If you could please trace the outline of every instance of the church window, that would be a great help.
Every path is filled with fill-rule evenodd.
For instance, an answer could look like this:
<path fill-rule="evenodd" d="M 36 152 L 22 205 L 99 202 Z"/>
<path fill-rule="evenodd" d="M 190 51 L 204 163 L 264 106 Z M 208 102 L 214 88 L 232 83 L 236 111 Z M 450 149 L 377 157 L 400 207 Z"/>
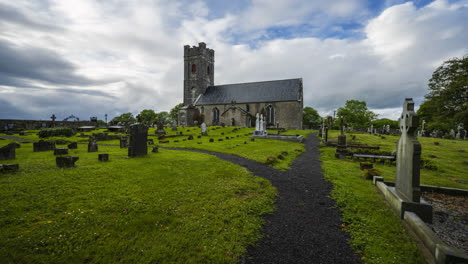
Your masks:
<path fill-rule="evenodd" d="M 191 68 L 191 72 L 194 73 L 196 72 L 196 64 L 192 64 Z"/>
<path fill-rule="evenodd" d="M 201 110 L 201 114 L 204 114 L 204 107 L 202 105 Z"/>
<path fill-rule="evenodd" d="M 274 125 L 275 123 L 275 116 L 274 109 L 272 105 L 268 105 L 266 111 L 266 117 L 267 125 Z"/>
<path fill-rule="evenodd" d="M 246 104 L 246 111 L 249 112 L 250 112 L 250 108 L 249 104 Z"/>
<path fill-rule="evenodd" d="M 207 66 L 207 74 L 210 74 L 211 73 L 210 66 Z"/>
<path fill-rule="evenodd" d="M 219 122 L 219 112 L 218 108 L 215 107 L 212 111 L 213 117 L 213 125 L 217 125 Z"/>

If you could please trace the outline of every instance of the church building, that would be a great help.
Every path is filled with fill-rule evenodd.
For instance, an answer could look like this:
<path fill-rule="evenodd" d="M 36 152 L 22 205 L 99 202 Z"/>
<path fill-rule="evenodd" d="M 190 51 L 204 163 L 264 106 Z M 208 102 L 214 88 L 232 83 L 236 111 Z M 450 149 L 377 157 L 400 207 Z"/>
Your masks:
<path fill-rule="evenodd" d="M 264 117 L 268 128 L 278 127 L 289 129 L 302 129 L 303 105 L 303 93 L 302 78 L 296 79 L 279 80 L 221 85 L 214 85 L 214 50 L 207 48 L 203 42 L 197 47 L 184 46 L 184 105 L 179 112 L 179 125 L 190 126 L 204 122 L 209 126 L 220 125 L 248 127 L 255 127 L 256 114 L 260 112 Z"/>

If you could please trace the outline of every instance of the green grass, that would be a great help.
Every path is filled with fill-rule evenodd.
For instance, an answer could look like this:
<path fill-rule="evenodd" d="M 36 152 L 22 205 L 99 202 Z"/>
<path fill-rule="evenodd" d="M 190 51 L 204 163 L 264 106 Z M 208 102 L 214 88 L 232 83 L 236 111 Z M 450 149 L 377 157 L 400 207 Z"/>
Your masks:
<path fill-rule="evenodd" d="M 365 180 L 362 172 L 359 168 L 359 162 L 355 161 L 338 159 L 334 157 L 335 148 L 321 147 L 321 153 L 322 168 L 326 179 L 334 184 L 332 195 L 342 213 L 342 219 L 344 223 L 344 229 L 351 234 L 352 238 L 350 242 L 354 249 L 360 254 L 365 263 L 425 263 L 418 250 L 416 243 L 407 233 L 404 229 L 399 218 L 392 210 L 369 180 Z M 468 160 L 467 152 L 468 142 L 428 138 L 418 138 L 422 145 L 422 159 L 432 159 L 438 170 L 421 169 L 421 184 L 461 188 L 467 188 L 466 184 L 455 182 L 454 179 L 460 179 L 468 181 L 466 173 L 466 165 L 462 162 Z M 380 146 L 382 151 L 396 151 L 396 142 L 399 137 L 386 135 L 382 138 L 376 135 L 361 134 L 347 134 L 348 143 L 353 135 L 359 143 Z M 378 168 L 385 179 L 391 181 L 395 180 L 396 166 L 375 164 L 373 168 Z M 329 138 L 337 137 L 339 131 L 330 131 Z M 429 158 L 433 154 L 438 158 Z M 433 143 L 439 141 L 439 146 Z"/>
<path fill-rule="evenodd" d="M 259 238 L 263 215 L 272 212 L 275 190 L 268 181 L 253 176 L 243 168 L 209 155 L 179 151 L 162 150 L 158 153 L 150 153 L 147 157 L 127 158 L 127 150 L 116 147 L 99 147 L 99 153 L 110 153 L 110 162 L 98 162 L 96 153 L 88 153 L 84 144 L 76 150 L 70 150 L 70 154 L 80 157 L 73 169 L 62 169 L 55 167 L 55 158 L 52 152 L 32 152 L 32 143 L 25 143 L 17 151 L 17 159 L 1 163 L 15 162 L 21 164 L 19 173 L 0 175 L 0 263 L 237 263 L 248 245 L 252 245 Z"/>
<path fill-rule="evenodd" d="M 433 169 L 422 168 L 420 174 L 421 184 L 466 189 L 468 189 L 468 164 L 464 162 L 468 161 L 468 140 L 453 140 L 433 138 L 423 137 L 418 137 L 418 140 L 421 144 L 422 151 L 421 158 L 433 164 Z M 354 134 L 347 134 L 348 143 L 351 138 L 354 135 L 359 143 L 363 143 L 376 146 L 380 146 L 380 150 L 389 152 L 396 151 L 396 144 L 399 137 L 384 135 L 384 139 L 377 135 L 361 134 L 354 133 Z M 374 167 L 382 171 L 382 175 L 386 181 L 394 181 L 396 173 L 396 166 L 374 164 Z M 337 137 L 340 132 L 331 130 L 330 137 Z M 433 143 L 438 142 L 438 145 Z"/>

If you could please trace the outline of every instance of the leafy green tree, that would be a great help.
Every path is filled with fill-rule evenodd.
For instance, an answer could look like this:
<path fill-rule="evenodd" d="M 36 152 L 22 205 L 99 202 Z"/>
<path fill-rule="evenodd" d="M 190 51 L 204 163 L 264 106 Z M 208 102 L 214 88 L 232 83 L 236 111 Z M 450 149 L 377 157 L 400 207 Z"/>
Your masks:
<path fill-rule="evenodd" d="M 178 113 L 180 108 L 183 107 L 183 103 L 181 103 L 177 105 L 171 109 L 169 114 L 170 118 L 170 120 L 171 122 L 176 121 L 174 122 L 178 123 Z"/>
<path fill-rule="evenodd" d="M 321 117 L 320 116 L 317 111 L 314 108 L 307 106 L 303 108 L 303 123 L 304 127 L 308 127 L 309 129 L 313 127 L 319 127 L 322 121 Z"/>
<path fill-rule="evenodd" d="M 159 126 L 157 127 L 162 127 L 170 123 L 170 116 L 168 112 L 164 111 L 161 112 L 156 114 L 154 121 Z"/>
<path fill-rule="evenodd" d="M 101 120 L 97 120 L 98 125 L 101 126 L 106 126 L 107 125 L 105 121 Z"/>
<path fill-rule="evenodd" d="M 154 123 L 157 115 L 155 111 L 151 109 L 144 109 L 146 110 L 142 110 L 136 117 L 137 120 L 141 123 L 143 123 L 147 125 Z"/>
<path fill-rule="evenodd" d="M 344 107 L 339 108 L 337 112 L 337 117 L 344 116 L 344 121 L 347 126 L 356 127 L 366 127 L 370 125 L 371 121 L 375 120 L 378 115 L 368 109 L 365 101 L 351 100 L 347 100 Z"/>
<path fill-rule="evenodd" d="M 381 118 L 383 119 L 378 119 L 371 122 L 373 124 L 374 128 L 383 128 L 383 126 L 390 125 L 390 128 L 396 129 L 399 127 L 398 122 L 398 121 L 393 120 L 385 118 Z"/>
<path fill-rule="evenodd" d="M 118 123 L 120 122 L 125 124 L 126 125 L 136 122 L 136 120 L 132 113 L 129 112 L 113 118 L 112 121 L 114 123 Z"/>
<path fill-rule="evenodd" d="M 428 84 L 429 88 L 429 93 L 425 96 L 426 100 L 422 104 L 417 112 L 421 120 L 426 120 L 429 129 L 449 130 L 457 126 L 458 123 L 463 123 L 466 128 L 468 125 L 468 54 L 461 59 L 457 58 L 446 61 L 434 71 Z"/>

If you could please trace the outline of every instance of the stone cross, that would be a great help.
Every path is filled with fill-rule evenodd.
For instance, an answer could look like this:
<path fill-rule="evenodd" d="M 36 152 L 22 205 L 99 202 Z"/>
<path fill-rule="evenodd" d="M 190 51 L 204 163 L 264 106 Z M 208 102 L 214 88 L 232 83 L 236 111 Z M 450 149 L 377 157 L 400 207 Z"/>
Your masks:
<path fill-rule="evenodd" d="M 55 127 L 55 123 L 56 117 L 54 113 L 50 118 L 52 119 L 52 127 Z"/>
<path fill-rule="evenodd" d="M 416 130 L 417 130 L 419 118 L 414 111 L 414 103 L 412 98 L 406 98 L 403 107 L 403 112 L 399 120 L 399 127 L 401 132 L 401 136 L 397 144 L 397 164 L 395 188 L 397 192 L 404 200 L 419 203 L 421 194 L 420 187 L 420 166 L 421 146 L 414 135 Z"/>

